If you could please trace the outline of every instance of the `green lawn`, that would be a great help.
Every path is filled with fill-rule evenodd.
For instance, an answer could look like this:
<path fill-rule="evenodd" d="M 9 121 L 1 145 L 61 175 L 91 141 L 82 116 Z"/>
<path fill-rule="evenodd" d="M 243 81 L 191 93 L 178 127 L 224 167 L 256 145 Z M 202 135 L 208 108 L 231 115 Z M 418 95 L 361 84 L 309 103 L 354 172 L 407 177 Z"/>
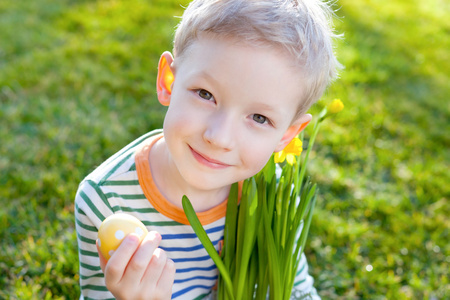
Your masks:
<path fill-rule="evenodd" d="M 321 187 L 306 252 L 319 294 L 326 299 L 450 299 L 449 267 L 450 263 L 450 171 L 450 101 L 450 3 L 440 0 L 339 0 L 336 27 L 345 36 L 337 45 L 337 54 L 345 67 L 340 78 L 313 109 L 313 114 L 333 98 L 341 98 L 346 106 L 344 111 L 326 123 L 318 137 L 310 166 L 310 173 Z M 105 159 L 138 136 L 162 125 L 164 109 L 157 103 L 154 86 L 158 58 L 162 51 L 171 49 L 172 31 L 187 0 L 101 0 L 96 1 L 51 0 L 20 1 L 1 0 L 0 8 L 0 299 L 74 299 L 78 297 L 78 262 L 73 212 L 74 195 L 80 180 Z"/>

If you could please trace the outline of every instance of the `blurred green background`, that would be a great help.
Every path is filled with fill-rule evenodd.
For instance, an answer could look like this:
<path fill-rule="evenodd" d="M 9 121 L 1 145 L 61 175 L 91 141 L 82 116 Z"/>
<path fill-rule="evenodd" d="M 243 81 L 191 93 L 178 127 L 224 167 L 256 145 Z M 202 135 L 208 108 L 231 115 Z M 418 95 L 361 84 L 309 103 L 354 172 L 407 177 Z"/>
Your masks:
<path fill-rule="evenodd" d="M 315 114 L 333 98 L 341 98 L 345 105 L 344 111 L 326 121 L 316 143 L 309 171 L 321 188 L 306 252 L 319 294 L 325 299 L 449 299 L 450 229 L 450 171 L 450 103 L 450 4 L 444 0 L 340 0 L 335 5 L 339 18 L 335 22 L 337 30 L 344 33 L 344 38 L 337 43 L 337 55 L 345 67 L 340 78 L 311 110 Z M 165 109 L 157 103 L 154 85 L 158 59 L 163 50 L 170 50 L 174 27 L 187 1 L 173 0 L 40 0 L 28 1 L 0 0 L 0 299 L 74 299 L 78 297 L 78 261 L 73 212 L 73 200 L 79 181 L 104 160 L 141 134 L 161 126 Z"/>

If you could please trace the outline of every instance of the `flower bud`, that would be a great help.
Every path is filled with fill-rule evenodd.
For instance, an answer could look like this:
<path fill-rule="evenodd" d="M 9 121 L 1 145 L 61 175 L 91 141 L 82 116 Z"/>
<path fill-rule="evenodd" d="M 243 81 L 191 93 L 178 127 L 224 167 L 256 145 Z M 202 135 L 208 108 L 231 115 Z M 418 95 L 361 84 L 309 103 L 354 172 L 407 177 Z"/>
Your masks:
<path fill-rule="evenodd" d="M 339 99 L 334 99 L 327 107 L 327 109 L 330 114 L 334 114 L 339 112 L 343 110 L 344 106 L 341 100 Z"/>

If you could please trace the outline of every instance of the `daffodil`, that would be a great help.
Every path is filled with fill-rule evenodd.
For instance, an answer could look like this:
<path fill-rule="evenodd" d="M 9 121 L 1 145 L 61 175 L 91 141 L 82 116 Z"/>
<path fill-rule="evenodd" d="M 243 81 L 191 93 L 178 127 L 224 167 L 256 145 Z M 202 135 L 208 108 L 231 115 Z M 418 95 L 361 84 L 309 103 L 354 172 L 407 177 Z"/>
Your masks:
<path fill-rule="evenodd" d="M 344 105 L 340 99 L 335 99 L 328 105 L 327 109 L 329 113 L 334 114 L 335 114 L 343 110 L 344 106 Z"/>
<path fill-rule="evenodd" d="M 302 151 L 302 142 L 299 138 L 295 137 L 283 150 L 278 152 L 274 154 L 274 159 L 275 163 L 281 163 L 286 160 L 288 164 L 293 165 L 296 161 L 296 156 L 300 155 Z"/>

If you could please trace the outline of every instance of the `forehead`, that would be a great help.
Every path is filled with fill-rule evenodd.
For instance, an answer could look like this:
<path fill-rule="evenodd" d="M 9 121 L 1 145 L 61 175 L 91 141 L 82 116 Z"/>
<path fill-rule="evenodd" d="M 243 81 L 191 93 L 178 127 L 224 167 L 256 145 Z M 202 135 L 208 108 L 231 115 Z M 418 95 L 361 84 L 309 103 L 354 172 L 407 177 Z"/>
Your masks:
<path fill-rule="evenodd" d="M 283 105 L 281 98 L 289 100 L 285 104 L 289 106 L 293 104 L 298 107 L 304 94 L 303 75 L 299 67 L 294 65 L 292 60 L 286 52 L 276 47 L 265 45 L 252 46 L 232 38 L 216 37 L 211 35 L 201 34 L 183 53 L 182 57 L 175 57 L 174 65 L 177 76 L 194 78 L 199 76 L 209 80 L 230 91 L 238 91 L 252 98 L 265 99 L 279 99 L 279 104 Z"/>

